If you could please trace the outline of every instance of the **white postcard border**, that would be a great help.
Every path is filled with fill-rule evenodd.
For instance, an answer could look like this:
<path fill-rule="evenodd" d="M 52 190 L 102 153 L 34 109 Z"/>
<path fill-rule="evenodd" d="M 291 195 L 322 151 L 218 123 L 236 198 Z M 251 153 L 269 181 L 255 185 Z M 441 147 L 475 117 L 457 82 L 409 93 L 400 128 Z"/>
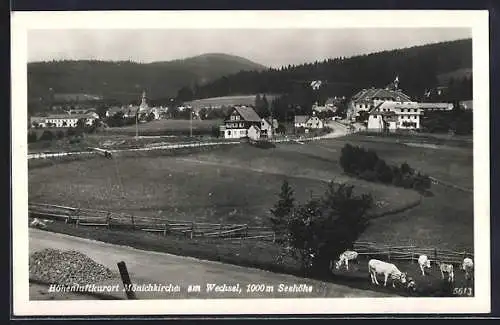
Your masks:
<path fill-rule="evenodd" d="M 153 11 L 73 12 L 14 12 L 11 19 L 12 33 L 12 182 L 13 279 L 13 310 L 15 316 L 121 315 L 237 314 L 335 314 L 402 313 L 490 313 L 490 232 L 489 117 L 489 24 L 487 11 L 389 11 L 364 10 L 360 11 L 180 11 L 165 12 Z M 28 201 L 27 140 L 27 31 L 31 29 L 172 29 L 239 28 L 370 28 L 392 27 L 459 27 L 472 28 L 473 48 L 474 152 L 474 190 L 475 298 L 367 298 L 255 299 L 161 300 L 109 301 L 29 301 L 28 266 L 28 226 L 27 207 Z"/>

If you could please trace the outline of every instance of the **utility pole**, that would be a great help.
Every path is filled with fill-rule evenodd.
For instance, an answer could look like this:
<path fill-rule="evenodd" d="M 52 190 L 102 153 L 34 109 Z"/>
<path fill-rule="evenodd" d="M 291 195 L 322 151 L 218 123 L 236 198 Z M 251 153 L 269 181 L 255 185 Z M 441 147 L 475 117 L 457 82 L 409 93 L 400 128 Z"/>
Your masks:
<path fill-rule="evenodd" d="M 138 118 L 139 108 L 136 112 L 135 116 L 136 122 L 136 141 L 138 138 Z"/>
<path fill-rule="evenodd" d="M 192 130 L 192 118 L 193 112 L 190 108 L 190 135 L 191 139 L 193 137 Z"/>

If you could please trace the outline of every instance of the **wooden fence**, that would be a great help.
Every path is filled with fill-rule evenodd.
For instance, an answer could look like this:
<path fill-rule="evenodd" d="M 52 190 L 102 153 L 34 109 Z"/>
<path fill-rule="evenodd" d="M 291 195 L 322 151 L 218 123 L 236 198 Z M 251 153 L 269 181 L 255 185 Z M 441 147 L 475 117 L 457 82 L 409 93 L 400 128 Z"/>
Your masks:
<path fill-rule="evenodd" d="M 362 241 L 357 241 L 354 246 L 354 250 L 360 255 L 370 258 L 380 258 L 389 261 L 396 261 L 401 260 L 416 263 L 420 255 L 426 255 L 433 261 L 447 263 L 456 265 L 460 265 L 465 257 L 473 258 L 473 254 L 466 251 L 456 251 L 434 248 L 423 248 L 415 246 L 400 246 L 382 245 L 377 243 Z"/>
<path fill-rule="evenodd" d="M 77 227 L 88 226 L 118 229 L 131 229 L 166 235 L 178 235 L 190 238 L 202 237 L 207 238 L 218 238 L 226 240 L 248 240 L 275 241 L 276 237 L 273 231 L 270 227 L 249 226 L 248 224 L 231 224 L 205 223 L 182 220 L 174 220 L 158 217 L 136 216 L 128 214 L 88 209 L 82 209 L 63 206 L 38 203 L 29 203 L 29 216 L 63 221 L 67 223 L 73 224 Z M 364 241 L 357 241 L 354 246 L 354 250 L 360 255 L 369 258 L 376 258 L 391 261 L 410 261 L 415 264 L 421 254 L 426 254 L 431 260 L 460 265 L 465 257 L 473 258 L 473 254 L 466 251 L 462 252 L 435 248 L 422 248 L 414 246 L 393 246 Z"/>
<path fill-rule="evenodd" d="M 155 233 L 162 233 L 164 236 L 169 235 L 182 235 L 189 238 L 198 237 L 233 239 L 264 239 L 273 240 L 274 234 L 269 228 L 263 227 L 252 227 L 246 224 L 231 224 L 205 223 L 182 220 L 175 220 L 159 217 L 136 216 L 128 214 L 90 209 L 76 208 L 64 206 L 39 203 L 29 203 L 28 211 L 30 217 L 42 218 L 63 221 L 67 223 L 73 224 L 77 227 L 86 226 L 101 227 L 119 229 L 132 229 Z"/>

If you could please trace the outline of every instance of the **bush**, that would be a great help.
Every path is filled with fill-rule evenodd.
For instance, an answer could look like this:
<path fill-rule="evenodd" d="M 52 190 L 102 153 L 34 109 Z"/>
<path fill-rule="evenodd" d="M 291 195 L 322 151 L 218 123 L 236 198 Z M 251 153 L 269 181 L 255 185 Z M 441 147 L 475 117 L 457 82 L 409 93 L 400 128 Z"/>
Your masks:
<path fill-rule="evenodd" d="M 399 187 L 410 188 L 422 192 L 430 188 L 431 182 L 428 176 L 414 173 L 416 172 L 406 162 L 400 165 L 400 167 L 387 165 L 385 161 L 379 158 L 376 152 L 359 147 L 346 144 L 341 151 L 340 164 L 344 171 L 349 174 L 354 175 L 362 179 L 373 182 L 381 182 L 387 184 L 392 184 Z"/>
<path fill-rule="evenodd" d="M 65 135 L 64 131 L 60 130 L 59 129 L 56 133 L 56 137 L 57 139 L 61 139 L 65 137 Z"/>
<path fill-rule="evenodd" d="M 29 132 L 28 135 L 28 143 L 32 143 L 37 141 L 37 136 L 36 132 Z"/>
<path fill-rule="evenodd" d="M 47 130 L 45 130 L 41 136 L 39 140 L 44 141 L 50 141 L 54 139 L 54 135 L 51 131 Z"/>

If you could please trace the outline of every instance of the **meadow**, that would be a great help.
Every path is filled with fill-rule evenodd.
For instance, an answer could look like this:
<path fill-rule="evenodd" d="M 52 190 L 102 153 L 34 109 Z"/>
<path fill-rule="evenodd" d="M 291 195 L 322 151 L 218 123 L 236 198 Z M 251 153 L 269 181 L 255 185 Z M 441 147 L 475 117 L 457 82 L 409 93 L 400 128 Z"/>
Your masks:
<path fill-rule="evenodd" d="M 329 180 L 353 184 L 358 193 L 371 192 L 377 205 L 369 212 L 375 216 L 360 240 L 389 245 L 414 245 L 418 247 L 473 251 L 474 243 L 473 232 L 474 226 L 473 193 L 434 184 L 431 188 L 432 196 L 422 198 L 417 192 L 351 178 L 344 174 L 339 164 L 341 148 L 347 143 L 375 150 L 380 157 L 393 164 L 409 163 L 411 167 L 448 182 L 472 189 L 472 146 L 448 142 L 429 147 L 407 146 L 407 139 L 384 139 L 363 135 L 354 135 L 343 138 L 324 140 L 304 144 L 294 143 L 279 144 L 274 149 L 261 149 L 245 144 L 225 146 L 212 150 L 171 155 L 125 156 L 110 160 L 97 158 L 29 169 L 29 201 L 123 212 L 146 216 L 164 215 L 170 219 L 192 220 L 200 222 L 233 223 L 246 223 L 250 225 L 269 225 L 269 210 L 276 201 L 282 181 L 287 178 L 293 188 L 298 202 L 305 203 L 311 196 L 316 197 L 322 194 Z M 292 259 L 283 265 L 277 265 L 275 260 L 280 248 L 270 242 L 213 240 L 200 238 L 191 240 L 178 239 L 137 232 L 88 228 L 80 228 L 54 223 L 51 230 L 146 249 L 155 250 L 295 274 L 299 272 L 298 265 Z M 433 295 L 439 295 L 446 291 L 435 268 L 425 278 L 418 274 L 417 264 L 401 261 L 396 264 L 418 281 L 423 291 L 431 290 Z M 359 268 L 337 274 L 334 281 L 362 288 L 373 288 L 365 271 L 365 261 Z M 400 212 L 384 215 L 393 210 L 410 206 L 420 200 L 420 204 Z M 466 286 L 462 274 L 456 274 L 456 286 Z M 412 142 L 431 143 L 431 140 L 419 141 L 414 138 Z"/>
<path fill-rule="evenodd" d="M 212 127 L 222 125 L 222 120 L 199 120 L 169 119 L 161 119 L 145 123 L 138 123 L 138 129 L 139 135 L 150 135 L 148 136 L 157 135 L 190 135 L 190 129 L 192 124 L 192 129 L 193 135 L 208 135 L 212 134 Z M 106 128 L 104 132 L 108 134 L 135 135 L 136 133 L 136 124 L 126 126 Z"/>

